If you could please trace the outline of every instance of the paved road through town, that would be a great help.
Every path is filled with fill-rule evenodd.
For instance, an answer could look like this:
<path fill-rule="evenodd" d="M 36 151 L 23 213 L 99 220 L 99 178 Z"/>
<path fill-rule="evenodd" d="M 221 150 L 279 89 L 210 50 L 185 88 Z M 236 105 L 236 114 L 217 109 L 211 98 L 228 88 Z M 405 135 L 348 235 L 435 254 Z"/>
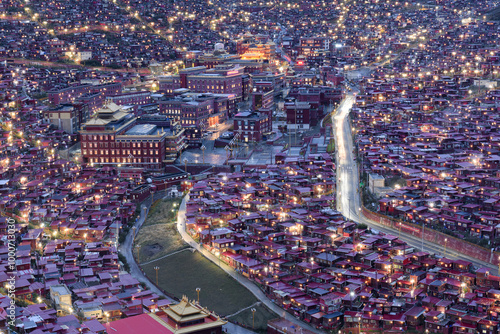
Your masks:
<path fill-rule="evenodd" d="M 332 121 L 336 141 L 337 153 L 336 160 L 338 184 L 337 187 L 337 201 L 339 205 L 338 209 L 342 212 L 344 216 L 358 223 L 363 223 L 372 228 L 384 233 L 398 235 L 398 230 L 387 227 L 365 217 L 361 211 L 361 199 L 358 190 L 359 181 L 358 168 L 353 151 L 353 140 L 349 118 L 349 114 L 355 101 L 355 91 L 349 91 L 337 110 L 336 113 L 332 114 Z M 496 266 L 454 251 L 447 248 L 445 257 L 453 259 L 460 259 L 472 262 L 477 267 L 485 267 L 496 269 Z M 426 241 L 423 243 L 424 251 L 441 255 L 445 254 L 445 246 Z M 401 234 L 401 239 L 417 249 L 422 248 L 422 238 Z"/>

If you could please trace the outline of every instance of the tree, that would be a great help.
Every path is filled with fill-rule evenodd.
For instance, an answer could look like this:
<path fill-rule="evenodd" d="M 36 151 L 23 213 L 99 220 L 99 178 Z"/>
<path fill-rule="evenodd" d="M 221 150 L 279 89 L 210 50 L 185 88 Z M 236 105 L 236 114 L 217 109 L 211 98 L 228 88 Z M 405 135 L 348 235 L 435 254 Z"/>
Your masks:
<path fill-rule="evenodd" d="M 93 59 L 89 59 L 91 60 L 86 60 L 81 62 L 82 65 L 89 66 L 101 66 L 101 62 L 97 60 Z"/>

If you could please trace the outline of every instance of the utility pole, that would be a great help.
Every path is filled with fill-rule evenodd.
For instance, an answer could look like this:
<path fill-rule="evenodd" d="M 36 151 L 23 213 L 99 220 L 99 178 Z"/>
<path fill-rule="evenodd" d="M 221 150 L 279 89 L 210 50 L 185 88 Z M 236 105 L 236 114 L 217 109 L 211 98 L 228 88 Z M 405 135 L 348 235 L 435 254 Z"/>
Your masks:
<path fill-rule="evenodd" d="M 205 145 L 202 144 L 201 148 L 200 149 L 202 150 L 203 156 L 203 164 L 205 164 L 205 152 L 206 148 Z"/>
<path fill-rule="evenodd" d="M 295 136 L 294 141 L 295 146 L 297 143 L 297 126 L 298 128 L 297 123 L 297 100 L 295 100 L 295 119 L 294 138 Z"/>
<path fill-rule="evenodd" d="M 447 238 L 445 238 L 444 242 L 445 240 L 444 251 L 444 257 L 446 257 L 446 253 L 447 243 Z"/>
<path fill-rule="evenodd" d="M 425 228 L 424 221 L 422 221 L 422 230 L 421 235 L 422 233 L 421 247 L 422 253 L 424 250 L 424 236 Z"/>
<path fill-rule="evenodd" d="M 291 126 L 290 128 L 291 124 L 291 121 L 289 121 L 287 122 L 288 126 L 288 129 L 287 129 L 289 141 L 289 150 L 291 147 Z"/>
<path fill-rule="evenodd" d="M 197 301 L 199 305 L 199 295 L 201 288 L 197 287 L 196 289 L 197 295 Z"/>
<path fill-rule="evenodd" d="M 119 237 L 119 232 L 120 228 L 119 227 L 120 223 L 120 219 L 118 221 L 117 219 L 116 226 L 116 234 L 115 238 L 116 236 L 115 245 L 115 246 L 118 251 Z M 120 209 L 120 208 L 118 208 L 118 214 L 120 218 Z"/>
<path fill-rule="evenodd" d="M 158 287 L 158 270 L 161 268 L 158 266 L 156 266 L 153 268 L 156 272 L 156 284 Z"/>

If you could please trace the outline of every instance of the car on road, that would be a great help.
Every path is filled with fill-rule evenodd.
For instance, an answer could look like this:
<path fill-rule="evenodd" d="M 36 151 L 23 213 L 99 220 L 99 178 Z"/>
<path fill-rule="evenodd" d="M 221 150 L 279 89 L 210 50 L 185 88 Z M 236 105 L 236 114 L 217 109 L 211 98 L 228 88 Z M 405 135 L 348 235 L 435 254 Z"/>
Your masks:
<path fill-rule="evenodd" d="M 224 132 L 220 137 L 223 139 L 230 139 L 234 137 L 234 133 L 232 132 Z"/>

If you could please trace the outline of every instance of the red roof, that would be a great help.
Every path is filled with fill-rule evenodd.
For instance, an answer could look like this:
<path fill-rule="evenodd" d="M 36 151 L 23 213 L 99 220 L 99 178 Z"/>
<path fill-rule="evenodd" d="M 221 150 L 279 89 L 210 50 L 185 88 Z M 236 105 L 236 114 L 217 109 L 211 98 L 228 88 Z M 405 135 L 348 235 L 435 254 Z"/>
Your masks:
<path fill-rule="evenodd" d="M 108 323 L 104 324 L 108 333 L 121 334 L 151 333 L 160 334 L 172 334 L 174 333 L 153 318 L 149 314 L 145 313 L 140 315 L 135 316 L 126 318 Z"/>

